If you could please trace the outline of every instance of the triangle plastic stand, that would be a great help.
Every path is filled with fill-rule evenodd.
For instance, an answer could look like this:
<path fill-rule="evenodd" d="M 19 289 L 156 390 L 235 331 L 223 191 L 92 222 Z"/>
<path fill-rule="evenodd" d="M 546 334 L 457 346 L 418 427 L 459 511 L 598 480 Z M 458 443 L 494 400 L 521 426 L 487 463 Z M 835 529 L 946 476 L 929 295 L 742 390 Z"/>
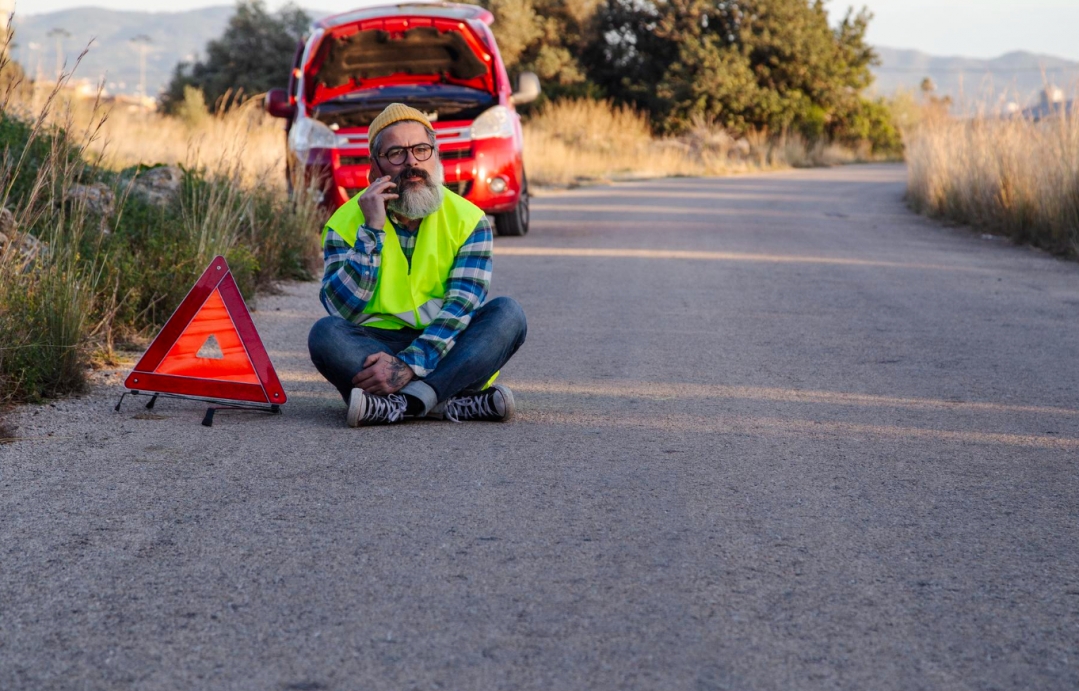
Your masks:
<path fill-rule="evenodd" d="M 167 322 L 125 381 L 126 387 L 132 395 L 154 395 L 147 408 L 152 408 L 158 396 L 182 397 L 223 404 L 227 408 L 251 408 L 277 413 L 287 398 L 225 259 L 217 255 Z M 214 408 L 210 408 L 202 424 L 211 426 Z"/>

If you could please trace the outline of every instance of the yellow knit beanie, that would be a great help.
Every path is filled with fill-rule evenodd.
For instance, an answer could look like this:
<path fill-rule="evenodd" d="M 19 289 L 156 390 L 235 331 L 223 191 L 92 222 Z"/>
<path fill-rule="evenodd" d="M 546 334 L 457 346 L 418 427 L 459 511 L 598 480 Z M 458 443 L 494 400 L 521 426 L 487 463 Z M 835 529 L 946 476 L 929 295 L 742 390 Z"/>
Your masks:
<path fill-rule="evenodd" d="M 391 125 L 404 121 L 417 121 L 433 133 L 433 128 L 429 120 L 421 111 L 401 103 L 392 103 L 383 110 L 370 124 L 368 134 L 368 141 L 372 142 L 380 131 Z"/>

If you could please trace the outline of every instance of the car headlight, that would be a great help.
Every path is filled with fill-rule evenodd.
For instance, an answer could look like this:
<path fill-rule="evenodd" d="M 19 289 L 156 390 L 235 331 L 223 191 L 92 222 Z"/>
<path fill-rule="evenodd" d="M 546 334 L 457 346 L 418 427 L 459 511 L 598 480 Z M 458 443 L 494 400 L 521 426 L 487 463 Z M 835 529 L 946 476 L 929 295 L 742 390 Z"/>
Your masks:
<path fill-rule="evenodd" d="M 471 128 L 471 139 L 504 138 L 513 137 L 514 131 L 512 117 L 509 109 L 504 106 L 495 106 L 482 113 L 474 122 Z"/>
<path fill-rule="evenodd" d="M 333 148 L 337 142 L 336 134 L 326 125 L 311 118 L 304 117 L 298 119 L 290 130 L 289 137 L 290 147 L 297 152 L 305 152 L 313 148 Z"/>

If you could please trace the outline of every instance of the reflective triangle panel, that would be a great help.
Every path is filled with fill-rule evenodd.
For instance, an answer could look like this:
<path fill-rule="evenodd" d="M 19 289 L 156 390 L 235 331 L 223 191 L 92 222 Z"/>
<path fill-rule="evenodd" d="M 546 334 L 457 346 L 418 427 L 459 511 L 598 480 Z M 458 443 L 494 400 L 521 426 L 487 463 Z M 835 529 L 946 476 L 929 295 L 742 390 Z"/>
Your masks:
<path fill-rule="evenodd" d="M 261 384 L 246 349 L 223 301 L 219 290 L 215 289 L 153 372 L 176 376 L 184 376 L 252 384 Z M 198 357 L 198 352 L 211 336 L 216 338 L 222 354 L 221 358 Z"/>
<path fill-rule="evenodd" d="M 210 264 L 166 323 L 125 381 L 125 386 L 132 391 L 152 392 L 209 399 L 280 405 L 286 402 L 287 398 L 224 257 L 218 255 Z M 211 338 L 218 347 L 206 346 Z"/>

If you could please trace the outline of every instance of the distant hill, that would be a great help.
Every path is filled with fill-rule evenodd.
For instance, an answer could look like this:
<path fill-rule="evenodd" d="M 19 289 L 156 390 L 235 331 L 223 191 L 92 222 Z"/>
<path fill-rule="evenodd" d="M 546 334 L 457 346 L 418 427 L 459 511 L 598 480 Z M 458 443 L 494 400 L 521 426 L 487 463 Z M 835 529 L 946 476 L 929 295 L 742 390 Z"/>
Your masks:
<path fill-rule="evenodd" d="M 139 78 L 138 53 L 129 40 L 144 34 L 151 38 L 151 52 L 147 55 L 147 93 L 154 96 L 166 85 L 176 64 L 202 53 L 208 41 L 221 35 L 234 10 L 233 6 L 219 6 L 182 12 L 129 12 L 86 7 L 41 14 L 15 15 L 16 44 L 15 57 L 32 75 L 39 70 L 47 79 L 55 75 L 56 41 L 46 35 L 54 28 L 62 28 L 72 34 L 62 42 L 69 65 L 92 37 L 96 39 L 76 76 L 96 81 L 104 76 L 110 93 L 137 93 Z M 878 47 L 883 64 L 875 69 L 877 94 L 891 95 L 900 89 L 916 90 L 924 77 L 930 77 L 937 85 L 939 93 L 951 95 L 957 100 L 961 93 L 970 101 L 984 101 L 987 91 L 997 95 L 1006 92 L 1024 106 L 1032 103 L 1043 86 L 1043 69 L 1047 79 L 1071 93 L 1079 83 L 1079 63 L 1054 57 L 1024 52 L 1013 52 L 991 60 L 934 56 L 912 50 Z M 328 13 L 307 9 L 314 18 Z"/>
<path fill-rule="evenodd" d="M 924 77 L 930 77 L 936 85 L 939 94 L 952 96 L 953 100 L 976 104 L 994 101 L 1003 95 L 1024 105 L 1034 102 L 1047 81 L 1073 94 L 1079 86 L 1079 63 L 1056 57 L 1025 52 L 1012 52 L 993 59 L 980 59 L 934 56 L 917 51 L 883 47 L 876 48 L 883 64 L 874 70 L 876 77 L 875 89 L 882 95 L 891 95 L 900 89 L 917 90 Z"/>
<path fill-rule="evenodd" d="M 94 38 L 94 43 L 75 76 L 96 81 L 104 76 L 109 93 L 136 94 L 139 82 L 139 55 L 129 40 L 140 35 L 150 36 L 151 41 L 146 66 L 147 94 L 153 96 L 166 85 L 176 64 L 201 52 L 209 40 L 221 35 L 234 8 L 228 5 L 174 13 L 119 11 L 87 7 L 14 17 L 15 43 L 14 57 L 31 75 L 39 73 L 48 79 L 55 78 L 57 42 L 46 34 L 58 27 L 69 32 L 72 36 L 63 40 L 63 52 L 70 68 L 80 51 Z"/>
<path fill-rule="evenodd" d="M 141 34 L 151 38 L 146 67 L 147 95 L 155 96 L 166 86 L 177 63 L 202 54 L 207 43 L 222 34 L 235 7 L 227 5 L 180 12 L 142 12 L 109 10 L 101 8 L 85 7 L 40 14 L 15 15 L 14 22 L 16 48 L 12 53 L 31 75 L 39 73 L 48 79 L 55 78 L 57 42 L 47 34 L 56 27 L 68 31 L 72 36 L 63 40 L 63 53 L 70 67 L 81 50 L 94 38 L 94 43 L 75 76 L 96 81 L 104 77 L 109 93 L 137 94 L 139 82 L 139 53 L 129 40 Z M 315 19 L 329 13 L 309 10 Z"/>

